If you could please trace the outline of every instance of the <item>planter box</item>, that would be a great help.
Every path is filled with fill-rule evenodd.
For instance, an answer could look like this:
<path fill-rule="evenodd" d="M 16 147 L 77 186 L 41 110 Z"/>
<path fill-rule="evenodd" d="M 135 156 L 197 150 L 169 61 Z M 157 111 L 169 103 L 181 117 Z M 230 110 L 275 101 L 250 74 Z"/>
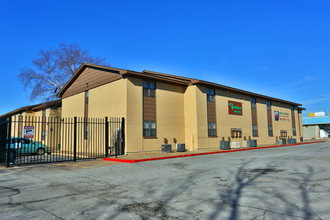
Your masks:
<path fill-rule="evenodd" d="M 245 148 L 249 148 L 250 146 L 250 142 L 247 141 L 249 140 L 243 140 L 242 143 L 242 147 Z"/>
<path fill-rule="evenodd" d="M 228 141 L 220 141 L 220 149 L 225 150 L 229 150 L 230 148 L 230 142 Z"/>
<path fill-rule="evenodd" d="M 233 149 L 240 149 L 240 142 L 230 142 L 230 148 Z"/>
<path fill-rule="evenodd" d="M 185 144 L 183 143 L 177 143 L 176 146 L 176 151 L 179 152 L 185 152 Z"/>
<path fill-rule="evenodd" d="M 250 143 L 250 147 L 257 147 L 257 140 L 246 140 Z"/>
<path fill-rule="evenodd" d="M 167 153 L 171 153 L 172 151 L 172 145 L 170 144 L 162 144 L 162 152 Z"/>

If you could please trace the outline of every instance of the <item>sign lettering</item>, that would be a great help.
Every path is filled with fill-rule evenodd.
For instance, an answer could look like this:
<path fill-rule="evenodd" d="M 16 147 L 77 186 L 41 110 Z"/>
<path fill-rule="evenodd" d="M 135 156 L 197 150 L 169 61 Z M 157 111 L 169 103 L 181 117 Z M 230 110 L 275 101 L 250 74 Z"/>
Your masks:
<path fill-rule="evenodd" d="M 33 138 L 34 136 L 34 126 L 24 126 L 24 138 Z"/>
<path fill-rule="evenodd" d="M 228 101 L 228 106 L 229 114 L 238 115 L 242 115 L 242 103 L 238 102 Z"/>

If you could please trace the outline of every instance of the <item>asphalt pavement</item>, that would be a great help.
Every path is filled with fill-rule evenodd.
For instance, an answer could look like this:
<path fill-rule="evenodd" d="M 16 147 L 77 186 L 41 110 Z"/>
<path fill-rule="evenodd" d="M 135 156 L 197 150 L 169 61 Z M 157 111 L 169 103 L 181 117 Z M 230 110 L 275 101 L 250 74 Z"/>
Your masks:
<path fill-rule="evenodd" d="M 0 168 L 0 219 L 7 219 L 185 219 L 320 219 L 330 219 L 330 142 L 302 145 L 219 154 L 127 164 L 102 161 L 98 166 L 81 166 L 77 163 L 66 163 L 65 166 L 50 164 L 33 165 L 14 168 Z"/>

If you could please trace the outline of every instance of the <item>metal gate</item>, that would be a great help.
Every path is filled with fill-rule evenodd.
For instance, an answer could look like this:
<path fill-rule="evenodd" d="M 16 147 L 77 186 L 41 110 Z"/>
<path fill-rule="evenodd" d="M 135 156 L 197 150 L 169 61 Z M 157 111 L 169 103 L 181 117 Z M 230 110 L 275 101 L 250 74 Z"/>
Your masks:
<path fill-rule="evenodd" d="M 14 116 L 0 119 L 0 163 L 7 166 L 14 165 L 43 163 L 72 161 L 76 162 L 77 160 L 103 158 L 104 157 L 122 155 L 125 153 L 125 118 L 119 118 L 109 117 L 101 118 L 79 118 L 77 117 L 71 118 L 29 117 L 17 116 Z"/>

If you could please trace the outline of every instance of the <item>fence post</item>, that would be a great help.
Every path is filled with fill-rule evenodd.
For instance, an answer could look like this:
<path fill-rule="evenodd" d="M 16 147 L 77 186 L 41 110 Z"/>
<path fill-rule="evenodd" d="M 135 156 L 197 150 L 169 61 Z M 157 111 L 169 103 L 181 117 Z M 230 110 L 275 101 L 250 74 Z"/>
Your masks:
<path fill-rule="evenodd" d="M 109 139 L 109 130 L 108 117 L 105 117 L 105 157 L 108 157 L 108 153 Z"/>
<path fill-rule="evenodd" d="M 8 129 L 6 135 L 6 139 L 8 139 L 8 143 L 7 156 L 7 167 L 11 166 L 10 165 L 10 161 L 11 145 L 11 129 L 12 119 L 10 115 L 7 120 L 7 127 Z"/>
<path fill-rule="evenodd" d="M 77 117 L 74 117 L 74 162 L 76 162 L 77 147 Z"/>
<path fill-rule="evenodd" d="M 122 117 L 121 132 L 121 139 L 122 137 L 121 142 L 121 151 L 123 152 L 121 152 L 124 156 L 125 150 L 125 119 L 126 118 Z"/>

